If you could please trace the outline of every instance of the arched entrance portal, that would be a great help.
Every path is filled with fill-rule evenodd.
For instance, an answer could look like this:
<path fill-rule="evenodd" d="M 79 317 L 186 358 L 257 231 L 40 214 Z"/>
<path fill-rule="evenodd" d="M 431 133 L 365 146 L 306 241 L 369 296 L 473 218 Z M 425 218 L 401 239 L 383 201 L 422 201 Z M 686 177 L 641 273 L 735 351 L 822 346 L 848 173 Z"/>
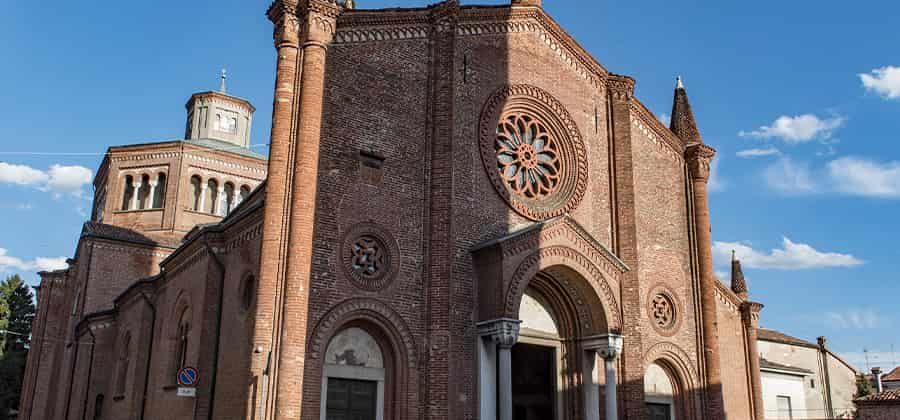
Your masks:
<path fill-rule="evenodd" d="M 621 337 L 609 333 L 603 306 L 597 293 L 586 279 L 569 267 L 558 265 L 540 270 L 530 279 L 518 298 L 516 317 L 505 318 L 479 323 L 481 337 L 481 418 L 508 420 L 566 420 L 576 418 L 599 420 L 601 412 L 616 412 L 616 385 L 615 360 L 621 349 Z M 609 385 L 604 392 L 607 397 L 605 410 L 601 410 L 599 381 L 602 376 Z M 598 372 L 598 364 L 605 367 Z"/>

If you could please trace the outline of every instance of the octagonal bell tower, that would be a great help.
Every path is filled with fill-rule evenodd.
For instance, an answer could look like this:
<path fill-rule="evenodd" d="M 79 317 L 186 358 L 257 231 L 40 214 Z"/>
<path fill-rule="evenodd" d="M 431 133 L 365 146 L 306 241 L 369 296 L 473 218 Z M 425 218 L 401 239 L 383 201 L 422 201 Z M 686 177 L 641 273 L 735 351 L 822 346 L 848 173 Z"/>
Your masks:
<path fill-rule="evenodd" d="M 206 139 L 218 140 L 236 145 L 245 148 L 249 148 L 252 117 L 255 109 L 250 102 L 244 99 L 226 94 L 226 73 L 223 69 L 219 91 L 202 92 L 193 94 L 186 104 L 187 116 L 185 139 L 189 140 Z"/>

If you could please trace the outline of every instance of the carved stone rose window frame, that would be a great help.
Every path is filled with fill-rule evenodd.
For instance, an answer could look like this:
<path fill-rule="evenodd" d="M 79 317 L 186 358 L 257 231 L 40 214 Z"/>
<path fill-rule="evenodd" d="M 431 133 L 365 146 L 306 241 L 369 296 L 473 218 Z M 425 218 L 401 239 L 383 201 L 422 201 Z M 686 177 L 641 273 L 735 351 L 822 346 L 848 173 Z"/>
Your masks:
<path fill-rule="evenodd" d="M 646 297 L 646 308 L 648 320 L 653 329 L 663 336 L 669 337 L 675 334 L 679 331 L 684 315 L 684 307 L 674 291 L 669 286 L 659 283 L 650 289 Z"/>
<path fill-rule="evenodd" d="M 518 84 L 504 87 L 493 93 L 486 103 L 482 111 L 479 134 L 479 146 L 483 164 L 495 190 L 517 213 L 532 220 L 544 220 L 568 213 L 580 203 L 586 189 L 588 172 L 586 151 L 580 132 L 571 116 L 562 104 L 546 91 L 532 85 Z"/>
<path fill-rule="evenodd" d="M 341 242 L 340 255 L 340 264 L 347 279 L 358 288 L 370 291 L 379 291 L 390 285 L 398 273 L 401 259 L 399 248 L 396 240 L 387 230 L 372 222 L 365 222 L 351 226 L 344 234 Z"/>

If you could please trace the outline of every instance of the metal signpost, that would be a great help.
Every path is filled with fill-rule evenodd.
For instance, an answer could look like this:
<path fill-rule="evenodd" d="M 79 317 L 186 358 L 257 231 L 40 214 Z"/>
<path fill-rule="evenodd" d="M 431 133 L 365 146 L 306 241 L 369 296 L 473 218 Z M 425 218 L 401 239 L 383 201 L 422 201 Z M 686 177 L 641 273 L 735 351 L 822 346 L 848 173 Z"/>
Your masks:
<path fill-rule="evenodd" d="M 199 373 L 197 369 L 192 367 L 183 367 L 178 371 L 176 379 L 179 385 L 177 392 L 177 396 L 182 397 L 196 397 L 196 385 L 199 380 Z"/>

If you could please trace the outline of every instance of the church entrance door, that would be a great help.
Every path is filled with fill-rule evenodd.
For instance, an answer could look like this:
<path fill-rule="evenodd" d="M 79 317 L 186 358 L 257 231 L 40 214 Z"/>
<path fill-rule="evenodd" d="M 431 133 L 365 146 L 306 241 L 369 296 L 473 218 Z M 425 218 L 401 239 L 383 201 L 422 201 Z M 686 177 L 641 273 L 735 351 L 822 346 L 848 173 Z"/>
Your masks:
<path fill-rule="evenodd" d="M 327 420 L 376 420 L 377 381 L 369 381 L 334 378 L 328 378 L 327 391 Z"/>
<path fill-rule="evenodd" d="M 511 353 L 513 378 L 512 383 L 513 418 L 517 420 L 555 420 L 556 388 L 556 348 L 520 342 L 513 346 Z"/>

